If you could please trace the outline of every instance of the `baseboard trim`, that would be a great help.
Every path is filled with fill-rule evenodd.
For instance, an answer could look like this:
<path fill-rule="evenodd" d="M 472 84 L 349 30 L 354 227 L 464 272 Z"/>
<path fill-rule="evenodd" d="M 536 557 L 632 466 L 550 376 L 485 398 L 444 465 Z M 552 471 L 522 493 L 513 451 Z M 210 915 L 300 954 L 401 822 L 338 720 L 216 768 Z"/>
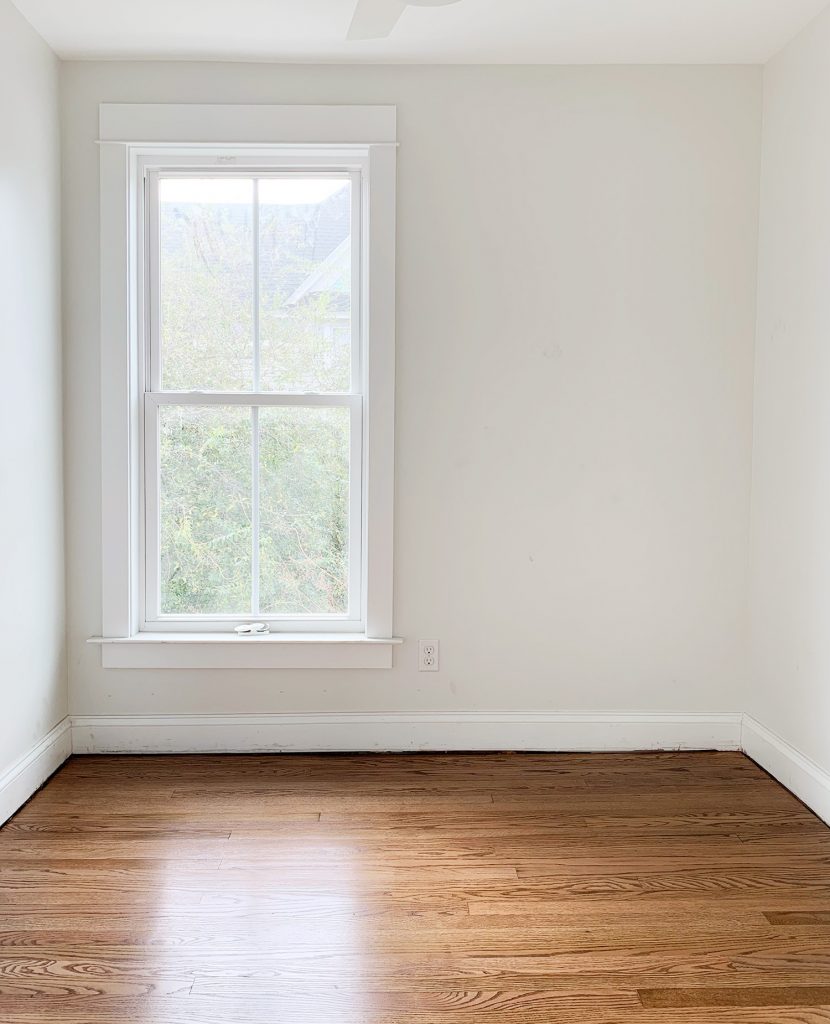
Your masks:
<path fill-rule="evenodd" d="M 749 715 L 744 715 L 741 732 L 741 744 L 743 751 L 802 801 L 826 823 L 830 825 L 830 774 L 788 742 Z"/>
<path fill-rule="evenodd" d="M 26 753 L 3 771 L 0 775 L 0 826 L 9 819 L 37 790 L 43 783 L 72 754 L 70 718 L 66 717 Z"/>
<path fill-rule="evenodd" d="M 741 714 L 472 712 L 468 713 L 345 713 L 246 715 L 103 716 L 75 717 L 72 721 L 72 740 L 74 753 L 174 753 L 287 751 L 310 752 L 489 750 L 584 751 L 610 751 L 703 749 L 740 750 Z"/>

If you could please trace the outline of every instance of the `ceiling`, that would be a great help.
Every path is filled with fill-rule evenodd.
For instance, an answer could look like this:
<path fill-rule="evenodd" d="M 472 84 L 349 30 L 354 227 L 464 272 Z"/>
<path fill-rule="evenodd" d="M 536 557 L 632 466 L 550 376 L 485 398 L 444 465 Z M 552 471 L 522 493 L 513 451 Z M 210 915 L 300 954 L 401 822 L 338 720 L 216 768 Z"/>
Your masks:
<path fill-rule="evenodd" d="M 59 0 L 14 0 L 18 8 L 60 56 L 68 58 L 120 57 L 398 63 L 519 63 L 544 64 L 663 63 L 764 63 L 827 5 L 827 0 L 462 0 L 451 7 L 408 7 L 388 40 L 353 42 L 346 40 L 355 0 Z"/>

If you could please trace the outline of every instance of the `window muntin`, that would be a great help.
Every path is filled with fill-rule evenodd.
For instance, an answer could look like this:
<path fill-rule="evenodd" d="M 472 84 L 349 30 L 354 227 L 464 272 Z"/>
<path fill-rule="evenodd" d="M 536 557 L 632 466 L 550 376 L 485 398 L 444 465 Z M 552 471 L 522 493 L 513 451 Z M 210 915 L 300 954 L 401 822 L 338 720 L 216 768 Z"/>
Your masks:
<path fill-rule="evenodd" d="M 173 166 L 147 169 L 145 193 L 145 254 L 144 551 L 144 620 L 155 628 L 221 629 L 252 618 L 270 620 L 273 629 L 361 629 L 364 582 L 362 551 L 363 417 L 360 332 L 360 168 L 224 169 Z"/>

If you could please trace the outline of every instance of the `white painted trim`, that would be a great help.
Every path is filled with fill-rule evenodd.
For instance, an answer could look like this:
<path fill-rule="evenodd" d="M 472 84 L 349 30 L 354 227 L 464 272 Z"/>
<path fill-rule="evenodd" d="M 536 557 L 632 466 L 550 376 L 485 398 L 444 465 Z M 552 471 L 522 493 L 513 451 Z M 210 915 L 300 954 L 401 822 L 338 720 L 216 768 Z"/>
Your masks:
<path fill-rule="evenodd" d="M 362 330 L 366 350 L 363 371 L 366 400 L 364 450 L 365 511 L 363 544 L 366 562 L 366 630 L 369 637 L 385 637 L 393 634 L 393 541 L 394 515 L 395 339 L 396 322 L 395 305 L 396 266 L 395 261 L 397 152 L 392 148 L 375 148 L 370 151 L 370 163 L 363 200 L 364 217 L 363 230 L 368 235 L 368 265 L 362 274 L 364 297 L 361 308 L 365 310 L 366 321 Z"/>
<path fill-rule="evenodd" d="M 393 664 L 393 648 L 403 642 L 399 638 L 371 639 L 362 634 L 274 633 L 268 635 L 239 637 L 232 633 L 141 633 L 128 637 L 92 637 L 88 642 L 101 645 L 103 668 L 149 669 L 170 668 L 193 669 L 321 669 L 359 669 L 391 668 Z"/>
<path fill-rule="evenodd" d="M 364 587 L 359 615 L 352 610 L 347 624 L 328 627 L 364 630 L 367 637 L 384 640 L 393 634 L 393 586 L 394 405 L 396 108 L 392 106 L 322 106 L 127 104 L 101 104 L 99 113 L 101 138 L 100 171 L 101 302 L 102 394 L 102 635 L 112 639 L 136 637 L 144 621 L 140 598 L 142 575 L 152 584 L 140 557 L 144 510 L 141 495 L 142 362 L 139 357 L 142 310 L 136 285 L 143 262 L 142 252 L 129 241 L 145 237 L 138 224 L 140 169 L 183 149 L 177 160 L 204 162 L 204 152 L 243 152 L 271 166 L 276 155 L 290 167 L 304 161 L 342 164 L 362 168 L 362 195 L 359 203 L 363 257 L 362 280 L 361 369 L 364 455 L 362 487 L 351 486 L 362 498 L 363 532 L 359 543 Z M 134 667 L 264 667 L 246 654 L 232 661 L 240 648 L 224 648 L 227 664 L 208 657 L 194 664 L 194 651 L 171 654 L 162 661 L 145 647 L 137 655 Z M 373 651 L 364 664 L 355 652 L 339 661 L 329 647 L 313 667 L 381 667 L 381 652 Z M 127 655 L 102 646 L 103 667 L 126 667 Z M 307 655 L 302 665 L 282 654 L 266 667 L 311 667 Z M 383 668 L 392 666 L 391 648 L 384 655 Z M 314 628 L 297 622 L 288 629 Z M 354 501 L 350 521 L 357 519 Z M 182 619 L 180 629 L 191 627 Z"/>
<path fill-rule="evenodd" d="M 72 736 L 70 719 L 66 717 L 24 755 L 0 773 L 0 826 L 9 819 L 37 790 L 50 775 L 72 754 Z"/>
<path fill-rule="evenodd" d="M 744 715 L 741 730 L 741 746 L 745 753 L 800 799 L 826 823 L 830 825 L 830 774 L 784 739 L 749 715 Z"/>
<path fill-rule="evenodd" d="M 126 149 L 102 146 L 100 153 L 100 251 L 107 256 L 100 263 L 101 421 L 102 498 L 102 628 L 104 635 L 122 635 L 133 631 L 137 621 L 132 607 L 137 589 L 133 568 L 137 547 L 137 527 L 134 508 L 136 491 L 137 419 L 138 402 L 135 393 L 135 337 L 131 326 L 133 301 L 130 291 L 130 256 L 129 163 Z"/>
<path fill-rule="evenodd" d="M 370 712 L 249 715 L 86 716 L 73 718 L 73 749 L 75 753 L 124 753 L 316 751 L 425 751 L 464 750 L 617 751 L 680 749 L 739 750 L 741 714 L 558 713 L 554 712 L 379 713 Z"/>
<path fill-rule="evenodd" d="M 151 144 L 211 144 L 220 141 L 227 144 L 288 144 L 323 145 L 396 143 L 396 107 L 387 105 L 341 106 L 310 105 L 164 104 L 119 104 L 105 103 L 100 105 L 99 120 L 100 141 Z"/>

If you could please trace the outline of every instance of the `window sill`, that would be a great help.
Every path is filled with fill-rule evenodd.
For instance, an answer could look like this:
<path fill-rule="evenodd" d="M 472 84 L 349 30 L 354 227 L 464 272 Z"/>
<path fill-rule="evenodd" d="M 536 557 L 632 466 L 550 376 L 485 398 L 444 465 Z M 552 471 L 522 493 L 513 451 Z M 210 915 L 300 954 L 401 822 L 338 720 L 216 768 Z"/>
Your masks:
<path fill-rule="evenodd" d="M 379 639 L 369 638 L 362 634 L 273 634 L 241 637 L 224 633 L 152 633 L 147 632 L 128 637 L 92 637 L 87 641 L 101 646 L 102 668 L 260 669 L 281 668 L 295 669 L 308 668 L 392 668 L 394 647 L 404 642 L 399 638 Z"/>

